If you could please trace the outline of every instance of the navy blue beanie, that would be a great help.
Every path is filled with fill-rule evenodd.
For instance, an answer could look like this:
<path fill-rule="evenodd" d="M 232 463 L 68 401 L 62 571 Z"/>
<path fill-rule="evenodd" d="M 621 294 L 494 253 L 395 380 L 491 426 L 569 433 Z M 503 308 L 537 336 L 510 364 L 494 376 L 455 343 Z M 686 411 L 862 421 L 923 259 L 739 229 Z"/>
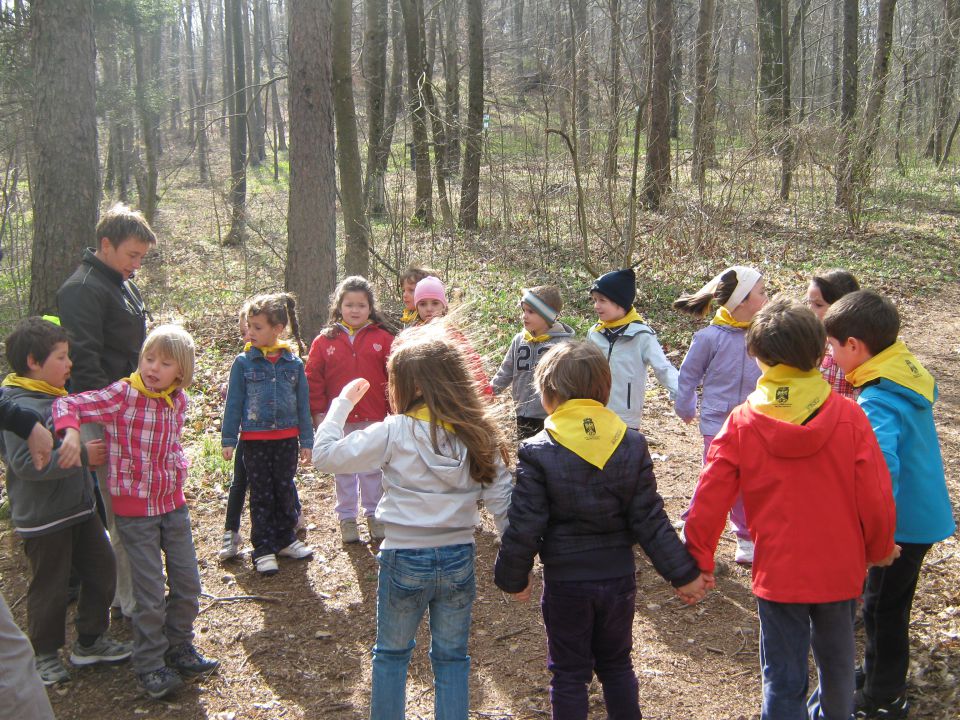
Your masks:
<path fill-rule="evenodd" d="M 632 308 L 636 295 L 636 276 L 633 269 L 622 269 L 609 272 L 596 279 L 590 289 L 591 293 L 595 291 L 605 296 L 618 305 L 628 311 Z"/>

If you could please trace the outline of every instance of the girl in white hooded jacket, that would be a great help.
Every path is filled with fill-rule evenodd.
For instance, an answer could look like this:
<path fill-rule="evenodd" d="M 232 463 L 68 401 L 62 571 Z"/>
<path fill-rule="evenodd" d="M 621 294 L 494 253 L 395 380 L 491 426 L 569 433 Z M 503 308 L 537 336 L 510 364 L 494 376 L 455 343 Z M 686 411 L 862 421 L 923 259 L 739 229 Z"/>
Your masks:
<path fill-rule="evenodd" d="M 473 601 L 476 595 L 474 529 L 479 522 L 479 501 L 492 512 L 500 535 L 505 528 L 512 484 L 507 464 L 508 441 L 492 416 L 492 408 L 482 397 L 458 347 L 446 337 L 443 329 L 430 325 L 404 332 L 395 342 L 388 364 L 390 405 L 396 414 L 344 437 L 343 426 L 351 410 L 370 386 L 363 378 L 349 383 L 333 403 L 317 431 L 313 451 L 314 466 L 326 473 L 348 473 L 382 467 L 384 491 L 374 517 L 384 525 L 385 536 L 378 555 L 377 639 L 373 649 L 371 720 L 404 719 L 407 669 L 419 625 L 428 607 L 430 612 L 431 645 L 430 656 L 435 678 L 435 717 L 467 720 L 469 661 L 467 650 Z"/>

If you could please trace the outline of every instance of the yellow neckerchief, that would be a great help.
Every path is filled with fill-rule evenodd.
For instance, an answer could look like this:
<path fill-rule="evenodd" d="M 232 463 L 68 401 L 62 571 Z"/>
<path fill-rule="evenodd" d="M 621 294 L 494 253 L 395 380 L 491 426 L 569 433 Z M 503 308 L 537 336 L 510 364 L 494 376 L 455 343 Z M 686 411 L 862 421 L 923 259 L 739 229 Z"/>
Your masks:
<path fill-rule="evenodd" d="M 403 414 L 408 416 L 431 424 L 432 416 L 425 403 Z M 436 423 L 449 432 L 454 433 L 456 432 L 455 428 L 450 424 L 441 420 Z"/>
<path fill-rule="evenodd" d="M 640 315 L 635 308 L 631 308 L 622 318 L 612 321 L 600 321 L 591 329 L 597 331 L 602 331 L 608 329 L 614 329 L 628 324 L 632 322 L 646 323 L 645 319 Z"/>
<path fill-rule="evenodd" d="M 524 340 L 529 343 L 541 343 L 550 340 L 552 336 L 548 333 L 535 336 L 525 329 L 524 330 Z"/>
<path fill-rule="evenodd" d="M 69 392 L 64 388 L 58 388 L 44 381 L 21 376 L 15 373 L 10 373 L 3 379 L 2 386 L 7 387 L 19 387 L 27 390 L 60 397 L 67 396 Z"/>
<path fill-rule="evenodd" d="M 139 371 L 135 371 L 128 377 L 121 379 L 143 395 L 152 398 L 161 398 L 167 403 L 170 408 L 174 408 L 174 404 L 170 396 L 174 392 L 179 388 L 179 382 L 175 382 L 166 389 L 159 392 L 155 392 L 148 389 L 144 384 Z"/>
<path fill-rule="evenodd" d="M 338 323 L 341 327 L 347 331 L 349 336 L 353 336 L 362 329 L 368 325 L 371 324 L 369 320 L 362 325 L 357 327 L 353 327 L 347 323 L 342 318 Z"/>
<path fill-rule="evenodd" d="M 285 341 L 277 341 L 277 344 L 268 346 L 254 346 L 251 342 L 247 342 L 244 347 L 244 353 L 254 347 L 261 351 L 264 356 L 274 353 L 281 352 L 285 350 L 293 352 L 291 345 Z"/>
<path fill-rule="evenodd" d="M 615 413 L 596 401 L 584 399 L 573 399 L 564 403 L 545 419 L 544 426 L 556 441 L 580 457 L 601 470 L 619 445 L 625 434 L 627 426 Z"/>
<path fill-rule="evenodd" d="M 725 306 L 720 306 L 715 315 L 711 321 L 711 325 L 729 326 L 735 328 L 740 328 L 744 329 L 749 327 L 752 321 L 743 322 L 735 320 L 733 316 Z"/>
<path fill-rule="evenodd" d="M 409 323 L 419 316 L 416 308 L 410 309 L 405 308 L 401 316 L 401 322 L 405 325 Z"/>
<path fill-rule="evenodd" d="M 812 415 L 829 397 L 831 389 L 817 367 L 807 372 L 781 363 L 771 367 L 760 364 L 763 373 L 757 383 L 756 389 L 748 396 L 747 401 L 754 409 L 775 419 L 795 424 L 800 424 Z"/>
<path fill-rule="evenodd" d="M 934 402 L 934 394 L 935 380 L 908 349 L 903 341 L 899 340 L 845 375 L 846 380 L 856 388 L 872 380 L 879 378 L 884 378 L 916 392 L 924 397 L 930 402 Z"/>

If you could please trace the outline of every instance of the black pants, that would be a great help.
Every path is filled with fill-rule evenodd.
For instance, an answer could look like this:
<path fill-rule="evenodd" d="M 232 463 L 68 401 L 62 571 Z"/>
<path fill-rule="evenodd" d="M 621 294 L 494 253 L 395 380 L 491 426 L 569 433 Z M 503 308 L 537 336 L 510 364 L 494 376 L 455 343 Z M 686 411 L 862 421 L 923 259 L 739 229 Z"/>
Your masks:
<path fill-rule="evenodd" d="M 243 459 L 243 449 L 244 441 L 240 440 L 236 447 L 234 455 L 234 467 L 232 480 L 229 490 L 226 510 L 225 531 L 239 532 L 248 485 L 246 470 Z M 295 486 L 294 488 L 295 502 L 298 518 L 301 510 L 301 506 Z"/>
<path fill-rule="evenodd" d="M 923 560 L 931 545 L 923 544 L 901 543 L 901 556 L 890 567 L 874 567 L 869 570 L 865 587 L 863 612 L 866 637 L 864 664 L 865 679 L 864 692 L 870 699 L 880 702 L 893 700 L 905 693 L 907 672 L 909 664 L 909 626 L 912 604 Z"/>
<path fill-rule="evenodd" d="M 250 494 L 251 542 L 254 548 L 253 559 L 276 553 L 295 541 L 295 527 L 298 519 L 297 496 L 294 482 L 298 464 L 299 439 L 295 437 L 281 440 L 245 440 L 243 444 L 243 461 L 246 471 Z"/>

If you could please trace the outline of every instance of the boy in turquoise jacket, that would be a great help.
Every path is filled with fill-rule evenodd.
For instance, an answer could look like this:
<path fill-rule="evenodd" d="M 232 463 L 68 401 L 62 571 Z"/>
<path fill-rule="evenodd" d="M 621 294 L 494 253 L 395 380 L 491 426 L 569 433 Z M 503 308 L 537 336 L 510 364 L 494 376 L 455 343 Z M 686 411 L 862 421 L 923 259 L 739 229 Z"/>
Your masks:
<path fill-rule="evenodd" d="M 866 637 L 862 685 L 856 695 L 856 718 L 907 718 L 909 704 L 906 694 L 906 679 L 909 662 L 909 627 L 911 607 L 923 559 L 933 544 L 951 536 L 956 528 L 944 476 L 944 469 L 932 410 L 938 394 L 935 380 L 899 338 L 900 317 L 892 302 L 872 291 L 858 291 L 845 296 L 833 304 L 823 320 L 835 359 L 852 385 L 861 389 L 858 401 L 870 421 L 889 469 L 897 512 L 895 541 L 902 549 L 900 557 L 890 566 L 870 569 L 864 593 L 864 622 Z"/>

